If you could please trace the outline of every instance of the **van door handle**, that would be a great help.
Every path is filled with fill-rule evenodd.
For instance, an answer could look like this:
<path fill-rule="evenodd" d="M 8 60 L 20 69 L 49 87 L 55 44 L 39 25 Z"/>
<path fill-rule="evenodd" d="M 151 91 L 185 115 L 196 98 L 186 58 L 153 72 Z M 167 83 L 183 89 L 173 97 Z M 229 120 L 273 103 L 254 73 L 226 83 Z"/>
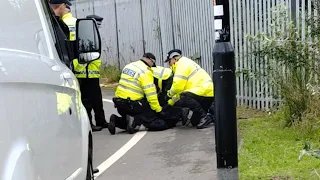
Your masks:
<path fill-rule="evenodd" d="M 68 72 L 63 72 L 65 73 L 62 73 L 63 78 L 66 79 L 72 79 L 72 74 Z"/>

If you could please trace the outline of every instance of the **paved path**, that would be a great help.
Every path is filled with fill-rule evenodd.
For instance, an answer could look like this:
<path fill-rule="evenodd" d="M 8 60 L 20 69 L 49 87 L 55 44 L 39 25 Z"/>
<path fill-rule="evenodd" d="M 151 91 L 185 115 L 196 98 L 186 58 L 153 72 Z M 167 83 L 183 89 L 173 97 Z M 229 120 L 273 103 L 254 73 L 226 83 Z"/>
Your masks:
<path fill-rule="evenodd" d="M 147 132 L 143 129 L 138 133 L 131 135 L 117 129 L 117 134 L 112 136 L 106 128 L 100 132 L 94 132 L 94 166 L 99 168 L 101 172 L 97 178 L 99 180 L 113 179 L 124 180 L 212 180 L 216 179 L 216 167 L 214 139 L 214 126 L 210 128 L 201 130 L 191 127 L 179 127 L 159 132 Z M 116 109 L 114 108 L 112 103 L 108 102 L 113 96 L 113 92 L 108 91 L 104 91 L 104 107 L 107 121 L 111 113 L 116 113 Z"/>

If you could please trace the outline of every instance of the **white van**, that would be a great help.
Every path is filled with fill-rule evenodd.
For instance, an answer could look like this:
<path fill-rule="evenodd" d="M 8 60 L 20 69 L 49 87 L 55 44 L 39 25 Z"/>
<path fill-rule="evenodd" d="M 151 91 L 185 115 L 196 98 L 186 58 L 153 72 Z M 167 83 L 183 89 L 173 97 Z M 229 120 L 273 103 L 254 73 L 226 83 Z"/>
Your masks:
<path fill-rule="evenodd" d="M 86 62 L 100 58 L 101 50 L 101 42 L 96 23 L 93 19 L 78 19 L 77 24 L 77 39 L 74 43 L 68 41 L 63 31 L 48 5 L 48 0 L 0 0 L 0 123 L 0 180 L 62 180 L 66 179 L 87 180 L 92 179 L 92 133 L 87 114 L 81 102 L 79 86 L 76 78 L 68 66 L 73 58 L 79 58 L 79 62 Z"/>

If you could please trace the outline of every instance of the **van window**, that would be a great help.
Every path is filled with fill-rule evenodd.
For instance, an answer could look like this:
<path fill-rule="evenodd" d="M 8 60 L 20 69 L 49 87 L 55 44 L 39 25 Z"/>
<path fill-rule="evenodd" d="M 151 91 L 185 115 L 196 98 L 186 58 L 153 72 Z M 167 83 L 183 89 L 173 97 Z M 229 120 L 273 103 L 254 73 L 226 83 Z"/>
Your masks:
<path fill-rule="evenodd" d="M 1 12 L 0 21 L 0 48 L 12 49 L 34 53 L 44 55 L 50 57 L 48 45 L 38 12 L 35 0 L 0 0 L 0 14 Z"/>

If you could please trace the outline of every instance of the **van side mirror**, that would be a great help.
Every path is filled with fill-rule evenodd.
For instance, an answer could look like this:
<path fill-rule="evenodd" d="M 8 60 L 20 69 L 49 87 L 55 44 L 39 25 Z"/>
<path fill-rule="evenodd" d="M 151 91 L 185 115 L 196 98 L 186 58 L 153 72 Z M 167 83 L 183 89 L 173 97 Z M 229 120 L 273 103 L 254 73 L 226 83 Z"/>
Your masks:
<path fill-rule="evenodd" d="M 101 39 L 97 24 L 95 20 L 93 19 L 86 18 L 84 19 L 77 19 L 76 24 L 76 48 L 77 52 L 78 62 L 82 64 L 88 63 L 95 60 L 99 59 L 101 56 Z"/>

